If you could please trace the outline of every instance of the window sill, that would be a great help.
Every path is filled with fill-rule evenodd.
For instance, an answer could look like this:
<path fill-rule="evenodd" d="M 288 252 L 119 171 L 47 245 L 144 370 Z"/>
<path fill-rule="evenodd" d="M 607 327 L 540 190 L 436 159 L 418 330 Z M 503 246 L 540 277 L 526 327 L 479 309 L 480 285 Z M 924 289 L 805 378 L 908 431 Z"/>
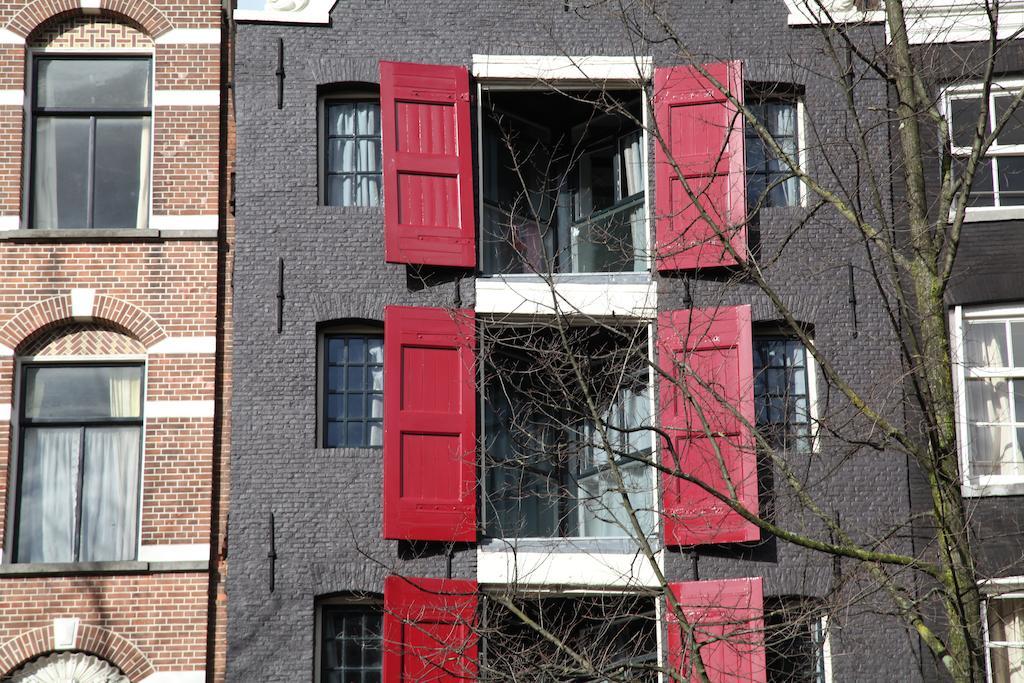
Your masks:
<path fill-rule="evenodd" d="M 178 561 L 156 562 L 122 561 L 69 563 L 29 563 L 0 565 L 0 577 L 26 577 L 59 575 L 60 576 L 73 576 L 107 574 L 133 574 L 187 572 L 205 572 L 209 570 L 209 561 Z"/>
<path fill-rule="evenodd" d="M 1013 496 L 1024 496 L 1024 480 L 988 483 L 972 482 L 964 482 L 961 488 L 962 496 L 966 498 L 998 497 Z"/>
<path fill-rule="evenodd" d="M 0 241 L 47 242 L 98 242 L 121 241 L 153 241 L 174 239 L 195 240 L 214 240 L 218 238 L 218 230 L 170 230 L 136 229 L 18 229 L 0 232 Z"/>
<path fill-rule="evenodd" d="M 973 208 L 966 211 L 964 218 L 964 223 L 1017 220 L 1024 220 L 1024 207 L 983 207 L 979 208 Z M 950 219 L 954 218 L 952 213 Z"/>

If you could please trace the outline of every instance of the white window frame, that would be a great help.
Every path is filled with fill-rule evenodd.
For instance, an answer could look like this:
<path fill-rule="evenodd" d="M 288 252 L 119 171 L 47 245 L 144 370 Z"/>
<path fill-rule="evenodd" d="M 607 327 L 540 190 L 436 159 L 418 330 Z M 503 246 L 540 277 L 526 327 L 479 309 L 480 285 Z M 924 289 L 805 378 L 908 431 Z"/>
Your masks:
<path fill-rule="evenodd" d="M 650 279 L 654 260 L 652 238 L 653 218 L 650 185 L 650 104 L 646 89 L 653 76 L 653 58 L 646 56 L 484 55 L 473 54 L 471 73 L 476 82 L 476 102 L 482 103 L 485 91 L 551 90 L 553 81 L 560 90 L 575 90 L 599 88 L 624 91 L 637 90 L 641 95 L 641 114 L 642 181 L 644 189 L 644 214 L 647 226 L 645 249 L 648 269 L 641 271 L 626 271 L 615 273 L 555 273 L 555 279 L 590 278 L 640 277 Z M 484 188 L 484 115 L 482 106 L 478 106 L 475 158 L 478 168 L 478 188 Z M 522 273 L 518 274 L 490 274 L 478 279 L 519 280 L 541 280 L 547 285 L 543 275 Z M 478 263 L 484 264 L 485 240 L 477 239 Z M 479 227 L 484 225 L 484 202 L 480 201 L 476 209 Z"/>
<path fill-rule="evenodd" d="M 147 222 L 145 228 L 127 228 L 126 230 L 154 229 L 154 223 L 160 224 L 159 217 L 153 217 L 155 142 L 162 117 L 158 115 L 158 108 L 162 105 L 158 101 L 159 93 L 156 80 L 157 64 L 156 46 L 148 48 L 28 48 L 26 58 L 26 71 L 23 121 L 22 194 L 22 206 L 20 214 L 20 228 L 30 228 L 29 211 L 33 181 L 32 174 L 32 161 L 34 152 L 32 148 L 33 104 L 35 81 L 35 60 L 49 55 L 62 55 L 87 59 L 107 56 L 122 57 L 147 57 L 150 61 L 151 70 L 150 79 L 150 126 L 147 213 Z M 205 228 L 209 227 L 204 223 L 198 227 Z M 216 230 L 216 220 L 213 226 Z"/>
<path fill-rule="evenodd" d="M 143 548 L 142 522 L 146 498 L 147 441 L 146 436 L 149 421 L 152 417 L 148 397 L 149 359 L 147 354 L 111 354 L 107 355 L 42 356 L 16 356 L 14 364 L 13 393 L 14 401 L 10 408 L 10 430 L 8 489 L 4 541 L 0 551 L 0 566 L 12 564 L 15 548 L 14 541 L 18 520 L 13 512 L 16 508 L 19 494 L 18 487 L 21 463 L 20 424 L 20 415 L 25 366 L 31 365 L 80 363 L 84 365 L 101 365 L 105 363 L 132 363 L 142 366 L 142 391 L 141 402 L 142 412 L 139 466 L 139 489 L 135 523 L 136 535 L 135 561 L 141 561 L 146 554 Z M 205 553 L 202 559 L 208 559 L 208 545 Z"/>
<path fill-rule="evenodd" d="M 998 173 L 993 171 L 993 186 L 995 206 L 987 207 L 966 207 L 964 222 L 1008 220 L 1024 218 L 1024 205 L 1016 206 L 998 206 Z M 940 101 L 941 112 L 948 124 L 951 123 L 951 101 L 958 99 L 977 99 L 984 89 L 983 83 L 950 86 L 943 91 Z M 995 127 L 996 119 L 994 100 L 996 96 L 1012 95 L 1024 86 L 1024 79 L 1005 79 L 991 82 L 989 97 L 989 128 Z M 997 164 L 1000 157 L 1024 157 L 1024 144 L 1008 145 L 1001 145 L 993 143 L 982 159 L 995 159 Z M 951 139 L 951 154 L 955 157 L 962 158 L 970 154 L 971 147 L 954 146 Z M 950 220 L 956 208 L 950 207 Z"/>
<path fill-rule="evenodd" d="M 990 641 L 988 621 L 988 606 L 990 601 L 1002 599 L 1024 599 L 1024 576 L 1018 577 L 997 578 L 979 582 L 979 586 L 984 597 L 981 607 L 981 616 L 985 654 L 986 683 L 994 683 L 992 672 L 992 665 L 990 653 L 993 641 Z M 994 641 L 1001 646 L 1018 645 L 1024 649 L 1024 641 L 1018 643 L 1014 641 Z"/>
<path fill-rule="evenodd" d="M 983 368 L 970 369 L 966 367 L 963 348 L 965 321 L 990 319 L 1006 321 L 1011 320 L 1024 321 L 1024 304 L 970 307 L 956 306 L 951 313 L 951 361 L 953 376 L 957 437 L 960 459 L 962 496 L 969 497 L 1016 495 L 1024 494 L 1024 475 L 989 475 L 975 477 L 971 476 L 966 384 L 967 377 L 1003 377 L 1024 379 L 1024 368 L 1002 368 L 997 371 Z"/>

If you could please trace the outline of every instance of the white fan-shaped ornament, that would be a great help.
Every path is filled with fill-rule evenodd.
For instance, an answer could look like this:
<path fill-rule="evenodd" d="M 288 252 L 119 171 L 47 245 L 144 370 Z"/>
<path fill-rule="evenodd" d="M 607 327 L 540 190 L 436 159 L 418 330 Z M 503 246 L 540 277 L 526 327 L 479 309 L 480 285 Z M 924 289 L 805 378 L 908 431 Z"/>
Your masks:
<path fill-rule="evenodd" d="M 96 657 L 80 653 L 62 653 L 44 657 L 28 664 L 14 674 L 11 683 L 130 683 L 129 679 L 118 671 L 113 665 Z"/>
<path fill-rule="evenodd" d="M 309 0 L 268 0 L 267 4 L 268 10 L 279 12 L 297 12 L 306 8 L 309 3 Z"/>

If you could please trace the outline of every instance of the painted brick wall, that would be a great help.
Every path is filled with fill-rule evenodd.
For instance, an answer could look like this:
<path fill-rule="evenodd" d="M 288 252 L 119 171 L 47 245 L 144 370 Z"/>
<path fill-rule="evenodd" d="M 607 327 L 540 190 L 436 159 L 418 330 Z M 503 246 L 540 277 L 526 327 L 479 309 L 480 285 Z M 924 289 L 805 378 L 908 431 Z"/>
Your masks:
<path fill-rule="evenodd" d="M 425 283 L 413 269 L 384 263 L 382 210 L 317 206 L 317 88 L 350 81 L 377 82 L 379 59 L 470 66 L 472 54 L 555 55 L 631 55 L 636 48 L 617 21 L 600 9 L 565 12 L 561 2 L 382 2 L 347 0 L 334 7 L 331 26 L 239 25 L 236 49 L 236 93 L 238 136 L 238 243 L 234 275 L 236 322 L 233 413 L 229 681 L 312 679 L 315 597 L 341 591 L 380 592 L 385 573 L 442 577 L 447 569 L 443 549 L 381 540 L 381 451 L 316 448 L 317 325 L 342 318 L 382 319 L 385 305 L 452 306 L 457 286 L 464 304 L 473 305 L 472 273 L 440 275 Z M 816 341 L 851 382 L 899 416 L 891 382 L 901 371 L 889 325 L 872 288 L 863 245 L 833 214 L 818 211 L 793 241 L 786 242 L 787 229 L 807 214 L 800 208 L 764 210 L 759 231 L 761 254 L 778 256 L 770 269 L 781 295 L 814 330 Z M 809 165 L 818 172 L 852 173 L 854 165 L 842 134 L 851 127 L 836 83 L 824 76 L 833 68 L 813 30 L 789 28 L 782 0 L 704 1 L 665 4 L 666 15 L 693 49 L 708 60 L 743 59 L 749 81 L 801 84 L 814 116 Z M 815 484 L 813 494 L 837 512 L 847 526 L 868 535 L 908 516 L 907 468 L 904 458 L 849 447 L 825 438 L 821 454 L 800 465 L 809 473 L 833 471 Z M 837 616 L 831 642 L 836 680 L 920 680 L 917 652 L 900 626 L 869 599 Z M 768 541 L 750 549 L 702 549 L 697 557 L 701 579 L 763 575 L 768 595 L 825 595 L 836 581 L 829 560 Z M 690 284 L 695 307 L 751 302 L 757 322 L 776 318 L 767 302 L 748 285 L 707 273 Z M 685 290 L 682 278 L 657 278 L 660 310 L 684 306 Z M 870 80 L 857 91 L 863 111 L 884 111 L 886 86 Z M 690 554 L 671 551 L 665 562 L 670 581 L 691 579 Z M 269 513 L 275 513 L 278 558 L 275 591 L 268 592 Z M 453 576 L 475 577 L 476 549 L 454 548 Z M 276 332 L 277 258 L 285 259 L 284 330 Z M 283 37 L 286 75 L 283 110 L 276 107 L 277 38 Z M 853 263 L 859 300 L 856 337 L 849 308 L 845 268 Z M 659 66 L 678 62 L 667 44 L 642 48 Z M 778 514 L 797 527 L 815 528 L 780 497 Z M 889 148 L 884 125 L 871 129 L 875 150 Z M 841 421 L 834 393 L 822 386 L 819 393 Z M 880 30 L 867 29 L 856 34 L 867 41 L 883 39 Z M 861 576 L 844 574 L 853 594 Z M 893 546 L 909 549 L 902 537 Z"/>
<path fill-rule="evenodd" d="M 222 226 L 226 148 L 221 145 L 221 130 L 227 126 L 221 67 L 228 57 L 220 3 L 207 0 L 150 3 L 145 0 L 102 0 L 100 12 L 82 13 L 77 2 L 37 0 L 30 2 L 0 2 L 0 22 L 8 41 L 0 44 L 0 88 L 11 103 L 14 91 L 26 91 L 27 51 L 42 47 L 104 52 L 125 49 L 152 53 L 155 67 L 151 193 L 153 215 L 163 217 L 147 231 L 40 237 L 24 231 L 23 108 L 17 104 L 0 104 L 0 340 L 8 352 L 0 355 L 0 403 L 20 409 L 14 391 L 14 358 L 25 354 L 99 357 L 128 352 L 146 363 L 145 407 L 164 406 L 145 420 L 140 538 L 144 551 L 172 561 L 103 568 L 100 574 L 86 576 L 34 567 L 29 577 L 0 564 L 0 676 L 51 647 L 53 618 L 79 618 L 78 648 L 109 659 L 137 682 L 156 672 L 205 672 L 208 681 L 223 680 L 223 597 L 226 490 L 213 479 L 222 474 L 216 440 L 226 435 L 221 407 L 226 346 L 222 338 L 228 306 L 223 287 L 230 242 Z M 11 536 L 12 428 L 5 422 L 0 433 L 0 540 L 7 563 L 12 556 Z M 72 291 L 91 290 L 91 321 L 73 320 Z M 176 564 L 172 546 L 193 549 L 186 562 Z M 192 556 L 210 546 L 208 558 Z"/>

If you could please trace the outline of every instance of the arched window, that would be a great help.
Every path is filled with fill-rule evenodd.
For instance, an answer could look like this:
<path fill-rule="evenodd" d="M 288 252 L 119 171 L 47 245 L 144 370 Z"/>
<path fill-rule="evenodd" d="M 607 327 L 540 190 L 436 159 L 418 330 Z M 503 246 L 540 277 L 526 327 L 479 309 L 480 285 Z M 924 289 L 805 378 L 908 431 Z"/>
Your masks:
<path fill-rule="evenodd" d="M 25 665 L 3 680 L 12 683 L 66 683 L 70 681 L 77 683 L 130 683 L 128 677 L 123 675 L 116 667 L 102 659 L 82 653 L 73 653 L 69 652 L 49 655 L 39 658 Z"/>

